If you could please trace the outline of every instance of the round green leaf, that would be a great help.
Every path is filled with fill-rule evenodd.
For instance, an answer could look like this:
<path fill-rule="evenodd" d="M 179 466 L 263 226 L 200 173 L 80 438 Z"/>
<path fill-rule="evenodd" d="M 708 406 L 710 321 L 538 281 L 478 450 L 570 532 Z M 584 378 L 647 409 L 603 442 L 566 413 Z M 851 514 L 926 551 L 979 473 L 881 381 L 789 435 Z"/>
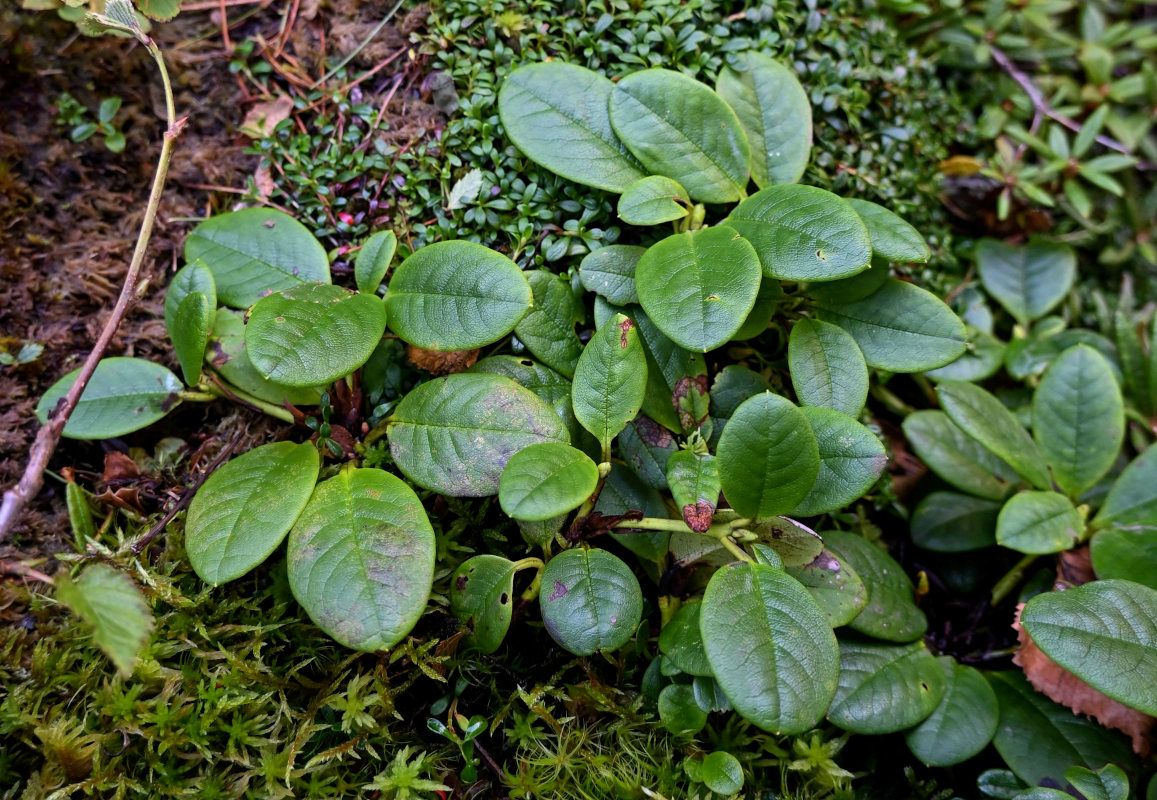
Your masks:
<path fill-rule="evenodd" d="M 825 616 L 805 589 L 785 572 L 762 564 L 738 564 L 715 571 L 708 585 L 701 608 L 700 623 L 703 642 L 713 673 L 734 708 L 746 719 L 766 731 L 778 734 L 799 734 L 817 725 L 835 693 L 839 671 L 839 649 Z"/>
<path fill-rule="evenodd" d="M 828 282 L 815 282 L 807 284 L 807 295 L 817 301 L 833 307 L 855 302 L 869 296 L 881 288 L 891 275 L 891 263 L 880 257 L 873 257 L 869 268 L 850 277 Z"/>
<path fill-rule="evenodd" d="M 611 93 L 609 107 L 611 124 L 619 138 L 650 173 L 666 176 L 679 182 L 695 201 L 707 203 L 726 203 L 741 198 L 748 181 L 748 143 L 736 115 L 722 98 L 705 85 L 681 73 L 664 69 L 648 69 L 630 74 L 615 85 Z"/>
<path fill-rule="evenodd" d="M 338 642 L 353 649 L 371 652 L 390 648 L 408 634 L 425 610 L 433 578 L 435 555 L 435 535 L 418 496 L 400 479 L 380 469 L 360 469 L 347 466 L 334 477 L 319 484 L 288 537 L 288 576 L 292 592 L 314 623 Z"/>
<path fill-rule="evenodd" d="M 622 306 L 639 302 L 635 282 L 635 272 L 637 263 L 645 252 L 646 248 L 630 245 L 610 245 L 594 250 L 582 259 L 579 269 L 579 277 L 584 288 L 603 297 L 610 303 Z"/>
<path fill-rule="evenodd" d="M 709 390 L 710 410 L 713 429 L 711 440 L 712 448 L 716 445 L 727 422 L 741 403 L 751 397 L 771 390 L 768 382 L 762 375 L 742 366 L 733 364 L 724 367 L 717 375 Z"/>
<path fill-rule="evenodd" d="M 548 562 L 542 576 L 539 602 L 547 632 L 565 649 L 577 655 L 615 651 L 631 638 L 642 617 L 642 594 L 637 580 L 628 566 L 615 556 L 603 550 L 581 548 L 563 551 Z"/>
<path fill-rule="evenodd" d="M 658 698 L 658 709 L 661 721 L 666 729 L 675 734 L 695 734 L 702 730 L 707 720 L 707 713 L 700 708 L 695 699 L 693 687 L 687 684 L 670 684 L 663 689 Z"/>
<path fill-rule="evenodd" d="M 246 309 L 270 292 L 289 289 L 305 284 L 330 282 L 329 263 L 324 249 L 305 226 L 283 212 L 265 208 L 251 208 L 214 216 L 196 226 L 186 239 L 185 256 L 187 264 L 200 258 L 212 272 L 218 301 L 233 308 Z"/>
<path fill-rule="evenodd" d="M 828 281 L 851 276 L 868 268 L 871 258 L 871 249 L 868 231 L 859 217 L 844 200 L 829 192 L 815 187 L 787 184 L 763 189 L 737 205 L 723 224 L 734 228 L 753 245 L 766 276 L 784 280 L 811 281 Z"/>
<path fill-rule="evenodd" d="M 1065 779 L 1088 800 L 1130 800 L 1130 784 L 1128 775 L 1117 765 L 1107 764 L 1096 772 L 1080 766 L 1073 766 L 1065 771 Z"/>
<path fill-rule="evenodd" d="M 946 413 L 957 426 L 992 453 L 1009 464 L 1022 476 L 1039 489 L 1048 490 L 1052 484 L 1044 456 L 1038 446 L 1012 414 L 998 399 L 980 387 L 968 383 L 952 381 L 940 384 L 937 388 L 937 395 Z"/>
<path fill-rule="evenodd" d="M 182 301 L 191 293 L 200 292 L 206 296 L 210 308 L 215 312 L 217 304 L 216 288 L 212 273 L 203 261 L 194 261 L 181 268 L 173 277 L 166 291 L 164 306 L 165 325 L 171 339 L 175 328 L 176 313 Z"/>
<path fill-rule="evenodd" d="M 710 677 L 713 673 L 704 648 L 700 625 L 701 601 L 696 599 L 684 603 L 662 629 L 659 639 L 659 649 L 680 671 L 690 675 Z"/>
<path fill-rule="evenodd" d="M 191 292 L 181 301 L 174 318 L 174 325 L 169 331 L 175 353 L 181 368 L 186 385 L 194 386 L 199 382 L 203 362 L 215 314 L 208 297 L 203 292 Z"/>
<path fill-rule="evenodd" d="M 946 681 L 943 669 L 921 641 L 901 646 L 866 644 L 845 641 L 840 644 L 840 668 L 838 689 L 827 713 L 828 720 L 842 729 L 863 734 L 884 734 L 896 732 L 920 723 L 934 711 L 945 693 Z"/>
<path fill-rule="evenodd" d="M 1067 498 L 1055 492 L 1027 491 L 1014 495 L 1002 508 L 997 519 L 996 540 L 998 544 L 1028 554 L 1045 554 L 1058 552 L 1071 548 L 1081 536 L 1084 526 L 1082 516 Z"/>
<path fill-rule="evenodd" d="M 707 755 L 703 760 L 701 774 L 703 782 L 712 792 L 727 796 L 734 795 L 743 788 L 744 778 L 741 764 L 733 755 L 724 751 L 716 751 Z"/>
<path fill-rule="evenodd" d="M 929 247 L 918 230 L 887 208 L 866 200 L 849 198 L 845 200 L 860 217 L 868 230 L 873 253 L 891 261 L 902 262 L 926 262 L 931 254 Z"/>
<path fill-rule="evenodd" d="M 639 414 L 622 432 L 618 438 L 619 455 L 644 482 L 654 489 L 663 490 L 668 489 L 667 474 L 667 465 L 671 455 L 680 450 L 675 437 L 666 429 L 656 423 L 644 414 Z"/>
<path fill-rule="evenodd" d="M 774 516 L 751 521 L 743 528 L 756 535 L 758 542 L 767 546 L 775 552 L 786 567 L 802 566 L 811 562 L 822 554 L 823 540 L 814 530 L 796 521 L 784 516 Z M 734 510 L 726 509 L 717 512 L 715 522 L 732 522 L 740 517 Z"/>
<path fill-rule="evenodd" d="M 641 179 L 630 185 L 622 194 L 617 204 L 617 214 L 624 222 L 634 225 L 655 225 L 680 219 L 689 214 L 691 202 L 686 190 L 676 181 L 661 175 L 653 175 Z"/>
<path fill-rule="evenodd" d="M 1157 590 L 1128 581 L 1099 580 L 1062 592 L 1048 592 L 1032 598 L 1022 610 L 1021 624 L 1044 654 L 1061 667 L 1113 699 L 1149 715 L 1157 715 Z"/>
<path fill-rule="evenodd" d="M 397 237 L 393 231 L 379 231 L 371 236 L 361 247 L 356 257 L 354 271 L 356 284 L 359 292 L 370 294 L 375 293 L 383 280 L 397 249 Z"/>
<path fill-rule="evenodd" d="M 145 427 L 161 419 L 179 403 L 182 385 L 178 377 L 164 367 L 142 359 L 123 357 L 103 358 L 98 364 L 63 430 L 65 438 L 93 440 L 118 437 Z M 59 402 L 69 391 L 80 372 L 79 368 L 67 374 L 50 387 L 37 404 L 36 412 L 39 422 L 46 423 Z"/>
<path fill-rule="evenodd" d="M 497 493 L 502 472 L 512 455 L 529 445 L 546 441 L 568 442 L 568 435 L 564 424 L 554 409 L 529 390 L 504 377 L 485 374 L 462 373 L 432 380 L 415 388 L 401 400 L 389 418 L 388 432 L 391 456 L 407 478 L 425 488 L 452 496 L 480 497 Z"/>
<path fill-rule="evenodd" d="M 598 467 L 590 458 L 580 451 L 560 442 L 540 442 L 519 450 L 508 461 L 502 473 L 499 486 L 499 499 L 503 511 L 512 518 L 529 521 L 544 521 L 566 513 L 578 507 L 594 493 L 598 482 Z"/>
<path fill-rule="evenodd" d="M 799 180 L 808 162 L 812 143 L 812 112 L 807 94 L 792 69 L 754 50 L 729 58 L 729 65 L 722 69 L 717 78 L 716 91 L 735 111 L 749 143 L 751 177 L 761 189 L 776 184 L 791 184 Z"/>
<path fill-rule="evenodd" d="M 695 699 L 700 708 L 709 713 L 713 711 L 728 711 L 732 710 L 730 702 L 716 680 L 712 677 L 696 676 L 692 682 Z"/>
<path fill-rule="evenodd" d="M 982 549 L 996 543 L 996 530 L 998 515 L 1002 507 L 1000 502 L 947 491 L 935 491 L 926 496 L 915 509 L 910 524 L 910 533 L 913 541 L 917 546 L 937 552 L 962 552 Z"/>
<path fill-rule="evenodd" d="M 787 574 L 799 581 L 808 591 L 827 617 L 829 625 L 834 628 L 847 624 L 853 620 L 868 603 L 867 587 L 852 567 L 841 559 L 831 549 L 824 548 L 816 558 L 803 565 L 785 567 Z"/>
<path fill-rule="evenodd" d="M 819 451 L 815 435 L 804 413 L 784 397 L 765 392 L 746 400 L 730 418 L 717 446 L 722 490 L 732 508 L 745 517 L 765 517 L 790 512 L 809 494 L 820 468 Z"/>
<path fill-rule="evenodd" d="M 1017 319 L 1023 325 L 1042 317 L 1058 304 L 1072 288 L 1076 274 L 1076 253 L 1070 246 L 1056 242 L 1035 241 L 1025 246 L 1011 246 L 995 240 L 984 239 L 977 246 L 975 256 L 981 281 L 986 291 Z"/>
<path fill-rule="evenodd" d="M 610 443 L 639 412 L 643 404 L 648 372 L 643 346 L 634 322 L 620 313 L 598 329 L 589 341 L 578 362 L 573 383 L 572 402 L 575 415 L 581 425 L 598 439 L 604 451 L 608 450 Z"/>
<path fill-rule="evenodd" d="M 870 366 L 895 372 L 919 372 L 941 367 L 954 361 L 966 350 L 966 337 L 964 324 L 950 308 L 930 293 L 912 284 L 896 279 L 889 279 L 874 293 L 862 299 L 845 305 L 824 300 L 816 304 L 820 318 L 838 325 L 853 336 Z"/>
<path fill-rule="evenodd" d="M 310 443 L 277 442 L 258 447 L 230 461 L 213 473 L 198 491 L 190 505 L 185 527 L 185 547 L 191 564 L 202 580 L 215 585 L 236 579 L 260 564 L 279 546 L 310 499 L 317 481 L 319 466 L 318 450 Z"/>
<path fill-rule="evenodd" d="M 708 454 L 699 454 L 689 450 L 680 450 L 671 454 L 667 461 L 666 476 L 673 500 L 682 513 L 684 521 L 694 532 L 705 533 L 710 526 L 718 503 L 720 491 L 720 477 L 716 458 Z"/>
<path fill-rule="evenodd" d="M 830 531 L 823 534 L 825 545 L 851 566 L 867 587 L 868 603 L 849 625 L 852 629 L 869 636 L 893 642 L 909 642 L 921 637 L 927 628 L 927 618 L 915 604 L 913 586 L 901 567 L 885 550 L 852 533 L 839 531 Z"/>
<path fill-rule="evenodd" d="M 474 642 L 483 654 L 493 653 L 501 644 L 509 628 L 512 615 L 515 566 L 513 562 L 496 555 L 482 554 L 466 560 L 460 565 L 451 578 L 450 591 L 451 608 L 459 620 L 471 631 Z"/>
<path fill-rule="evenodd" d="M 731 228 L 717 226 L 697 231 L 671 235 L 649 248 L 637 264 L 636 285 L 644 309 L 652 321 L 675 343 L 690 350 L 705 352 L 720 346 L 730 340 L 743 324 L 754 305 L 761 279 L 759 261 L 752 247 Z"/>
<path fill-rule="evenodd" d="M 958 664 L 950 657 L 942 656 L 938 660 L 945 677 L 945 693 L 933 713 L 919 725 L 905 734 L 905 739 L 912 753 L 928 766 L 945 767 L 961 763 L 978 754 L 992 739 L 997 729 L 999 710 L 995 693 L 982 674 L 971 667 Z"/>
<path fill-rule="evenodd" d="M 1017 776 L 1028 785 L 1035 786 L 1050 778 L 1058 785 L 1063 785 L 1065 770 L 1074 764 L 1096 769 L 1111 761 L 1131 768 L 1135 761 L 1127 739 L 1118 733 L 1108 730 L 1089 718 L 1077 715 L 1034 690 L 1020 670 L 985 673 L 997 696 L 1000 711 L 998 727 L 992 742 L 999 754 Z"/>
<path fill-rule="evenodd" d="M 471 349 L 491 344 L 510 333 L 532 307 L 532 291 L 526 278 L 516 264 L 504 255 L 472 242 L 456 240 L 434 243 L 417 250 L 396 268 L 384 300 L 392 329 L 406 342 L 425 349 L 443 351 Z"/>
<path fill-rule="evenodd" d="M 937 382 L 949 380 L 972 381 L 981 381 L 997 373 L 1003 364 L 1007 346 L 989 333 L 966 325 L 965 329 L 968 342 L 966 351 L 954 361 L 944 366 L 927 372 L 928 377 Z"/>
<path fill-rule="evenodd" d="M 1112 526 L 1124 528 L 1153 526 L 1157 524 L 1157 447 L 1150 446 L 1127 466 L 1113 486 L 1095 520 L 1098 527 Z"/>
<path fill-rule="evenodd" d="M 251 311 L 246 327 L 246 351 L 252 363 L 263 376 L 279 384 L 295 387 L 308 387 L 326 385 L 352 373 L 367 361 L 381 339 L 386 327 L 386 313 L 382 300 L 371 294 L 353 293 L 343 288 L 326 284 L 311 284 L 271 294 L 258 302 Z"/>
<path fill-rule="evenodd" d="M 1157 538 L 1151 530 L 1131 530 L 1110 528 L 1096 533 L 1091 542 L 1090 548 L 1093 566 L 1098 578 L 1105 579 L 1124 579 L 1145 585 L 1157 590 Z"/>
<path fill-rule="evenodd" d="M 1111 467 L 1122 445 L 1125 431 L 1124 406 L 1120 388 L 1106 359 L 1091 347 L 1079 345 L 1063 352 L 1047 369 L 1033 396 L 1033 435 L 1052 470 L 1053 478 L 1062 491 L 1075 498 L 1098 481 Z"/>
<path fill-rule="evenodd" d="M 245 344 L 245 330 L 244 315 L 240 312 L 225 308 L 218 308 L 206 353 L 206 362 L 228 383 L 257 398 L 278 406 L 287 401 L 296 406 L 315 406 L 319 404 L 324 387 L 287 387 L 265 378 L 250 361 Z"/>
<path fill-rule="evenodd" d="M 887 462 L 887 454 L 881 441 L 869 430 L 854 419 L 840 412 L 825 408 L 803 407 L 801 411 L 810 424 L 817 441 L 820 463 L 815 482 L 808 493 L 791 512 L 795 516 L 807 517 L 838 510 L 861 498 L 878 480 Z"/>
<path fill-rule="evenodd" d="M 868 369 L 862 353 L 852 336 L 838 326 L 825 322 L 804 318 L 794 324 L 789 338 L 788 351 L 789 370 L 793 386 L 802 405 L 831 409 L 853 417 L 858 417 L 866 401 L 868 389 Z"/>
<path fill-rule="evenodd" d="M 533 307 L 515 326 L 514 333 L 532 354 L 546 365 L 568 377 L 573 376 L 575 367 L 584 347 L 575 330 L 576 324 L 584 320 L 586 316 L 581 294 L 572 289 L 570 282 L 546 270 L 533 270 L 524 273 L 533 293 Z"/>
<path fill-rule="evenodd" d="M 1014 469 L 962 430 L 943 411 L 921 410 L 908 415 L 903 422 L 902 429 L 917 456 L 939 477 L 958 489 L 989 500 L 1003 500 L 1019 479 Z"/>
<path fill-rule="evenodd" d="M 481 359 L 468 371 L 472 372 L 492 374 L 509 378 L 532 392 L 553 408 L 566 425 L 573 443 L 580 444 L 583 436 L 589 438 L 589 434 L 579 425 L 574 415 L 571 403 L 572 382 L 559 373 L 530 359 L 507 355 L 499 355 Z"/>
<path fill-rule="evenodd" d="M 533 161 L 569 180 L 613 192 L 622 192 L 645 174 L 612 130 L 608 109 L 613 83 L 600 74 L 579 66 L 557 62 L 522 65 L 507 76 L 499 91 L 498 106 L 502 124 L 511 140 Z"/>
<path fill-rule="evenodd" d="M 779 282 L 774 279 L 763 276 L 760 282 L 760 286 L 753 307 L 740 327 L 733 336 L 733 340 L 741 341 L 753 338 L 766 331 L 784 294 Z"/>

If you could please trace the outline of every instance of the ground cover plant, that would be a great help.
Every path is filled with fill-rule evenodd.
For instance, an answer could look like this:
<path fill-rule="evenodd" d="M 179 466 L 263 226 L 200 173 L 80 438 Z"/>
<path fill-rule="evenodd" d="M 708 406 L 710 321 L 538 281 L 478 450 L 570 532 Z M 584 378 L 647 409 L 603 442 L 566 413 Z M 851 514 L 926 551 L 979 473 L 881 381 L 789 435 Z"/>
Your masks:
<path fill-rule="evenodd" d="M 811 105 L 791 68 L 759 51 L 734 50 L 711 86 L 660 66 L 626 73 L 617 82 L 562 60 L 522 66 L 505 75 L 495 99 L 498 118 L 516 149 L 562 177 L 560 192 L 586 182 L 605 192 L 591 210 L 616 213 L 615 235 L 510 240 L 508 255 L 472 241 L 427 239 L 430 230 L 317 230 L 271 208 L 217 214 L 191 230 L 164 309 L 180 374 L 139 359 L 106 359 L 65 432 L 80 439 L 128 435 L 191 403 L 230 400 L 298 427 L 232 460 L 224 450 L 152 569 L 134 570 L 157 609 L 156 620 L 123 570 L 149 542 L 98 532 L 84 490 L 67 484 L 81 567 L 58 581 L 58 597 L 94 626 L 94 639 L 123 671 L 147 674 L 172 636 L 195 640 L 199 659 L 230 632 L 229 613 L 253 613 L 276 653 L 271 688 L 294 695 L 285 714 L 207 724 L 191 765 L 223 746 L 256 787 L 308 782 L 309 797 L 364 791 L 404 797 L 475 791 L 490 779 L 515 796 L 725 796 L 769 789 L 849 796 L 851 774 L 836 763 L 845 741 L 900 732 L 917 761 L 940 766 L 968 761 L 992 741 L 1008 768 L 955 784 L 957 796 L 1115 796 L 1142 791 L 1147 771 L 1120 738 L 1034 693 L 1017 671 L 983 673 L 955 646 L 940 647 L 920 602 L 930 591 L 875 543 L 877 512 L 897 499 L 883 470 L 894 441 L 868 399 L 894 410 L 913 449 L 953 489 L 928 492 L 912 516 L 912 541 L 927 551 L 969 552 L 998 545 L 1025 554 L 990 590 L 995 614 L 1013 622 L 1009 603 L 1036 559 L 1090 539 L 1099 580 L 1065 592 L 1046 592 L 1048 572 L 1023 589 L 1022 662 L 1042 653 L 1135 714 L 1131 721 L 1068 688 L 1056 700 L 1124 727 L 1143 748 L 1150 681 L 1126 679 L 1089 654 L 1109 637 L 1121 663 L 1151 665 L 1153 593 L 1145 567 L 1153 503 L 1150 309 L 1105 308 L 1104 335 L 1075 326 L 1069 308 L 1049 318 L 1074 284 L 1075 254 L 1061 245 L 983 243 L 974 253 L 981 286 L 954 293 L 952 309 L 903 277 L 932 255 L 921 233 L 883 206 L 797 183 L 809 161 Z M 87 776 L 97 739 L 88 724 L 56 723 L 35 733 L 70 779 Z M 224 659 L 240 671 L 197 702 L 208 711 L 224 692 L 253 708 L 251 654 Z M 185 609 L 257 580 L 258 597 L 203 621 Z M 549 641 L 577 656 L 548 679 L 524 669 Z M 557 686 L 566 669 L 599 670 L 628 681 Z M 467 171 L 449 188 L 449 205 L 482 192 L 483 179 Z M 345 647 L 381 653 L 378 670 L 356 671 Z M 399 712 L 429 718 L 427 738 L 388 721 Z M 446 679 L 439 701 L 404 691 L 416 681 Z M 884 796 L 952 796 L 917 780 Z M 481 664 L 505 664 L 532 683 L 478 675 Z M 574 710 L 594 709 L 616 722 L 585 730 Z M 373 779 L 351 783 L 352 759 L 371 762 Z M 40 403 L 45 417 L 73 378 L 66 376 Z M 513 746 L 511 761 L 492 759 L 497 731 Z M 293 662 L 300 647 L 309 679 L 330 688 L 319 698 Z M 25 724 L 15 694 L 4 719 L 12 731 Z M 97 716 L 139 713 L 104 697 Z M 601 785 L 586 762 L 592 752 L 612 777 Z M 462 625 L 430 628 L 441 606 Z M 1023 743 L 1047 734 L 1051 748 L 1026 751 Z M 112 626 L 137 609 L 136 631 Z M 245 785 L 219 781 L 213 791 L 234 794 Z M 442 378 L 403 369 L 407 359 Z M 1029 682 L 1050 681 L 1025 663 Z M 935 399 L 944 411 L 911 410 Z"/>

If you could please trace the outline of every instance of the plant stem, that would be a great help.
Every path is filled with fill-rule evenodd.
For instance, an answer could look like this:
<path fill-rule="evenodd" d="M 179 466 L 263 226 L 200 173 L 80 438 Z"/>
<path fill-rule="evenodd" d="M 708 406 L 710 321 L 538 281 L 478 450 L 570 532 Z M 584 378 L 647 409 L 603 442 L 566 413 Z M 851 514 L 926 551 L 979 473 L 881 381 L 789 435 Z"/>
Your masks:
<path fill-rule="evenodd" d="M 1016 587 L 1024 578 L 1029 567 L 1038 559 L 1039 555 L 1030 554 L 1023 557 L 999 580 L 992 590 L 990 602 L 992 606 L 998 606 Z"/>
<path fill-rule="evenodd" d="M 176 140 L 184 126 L 185 119 L 177 120 L 171 84 L 163 56 L 155 43 L 138 28 L 133 32 L 149 52 L 159 68 L 166 98 L 167 125 L 143 220 L 120 294 L 109 318 L 70 389 L 49 415 L 49 419 L 40 429 L 30 451 L 28 464 L 18 484 L 6 492 L 0 511 L 0 544 L 9 537 L 26 504 L 39 492 L 43 482 L 43 474 L 59 442 L 66 424 L 104 353 L 134 298 L 141 268 L 156 218 Z"/>
<path fill-rule="evenodd" d="M 221 397 L 210 392 L 200 392 L 188 390 L 179 393 L 182 400 L 192 402 L 213 402 Z"/>
<path fill-rule="evenodd" d="M 272 404 L 255 397 L 233 385 L 226 385 L 215 376 L 213 376 L 214 382 L 205 386 L 207 393 L 216 398 L 224 398 L 251 406 L 258 410 L 285 422 L 292 424 L 296 421 L 292 414 L 286 409 Z"/>
<path fill-rule="evenodd" d="M 638 520 L 624 521 L 617 524 L 615 528 L 678 532 L 684 533 L 692 531 L 683 521 L 657 518 L 644 518 Z"/>

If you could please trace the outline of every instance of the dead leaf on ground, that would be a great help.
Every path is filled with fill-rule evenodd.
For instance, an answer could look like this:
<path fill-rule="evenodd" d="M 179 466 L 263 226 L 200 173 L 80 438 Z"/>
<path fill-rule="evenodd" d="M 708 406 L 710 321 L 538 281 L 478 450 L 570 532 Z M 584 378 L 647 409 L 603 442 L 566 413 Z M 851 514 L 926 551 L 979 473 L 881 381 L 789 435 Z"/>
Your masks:
<path fill-rule="evenodd" d="M 110 485 L 134 480 L 140 477 L 140 471 L 136 463 L 127 455 L 118 451 L 112 451 L 105 455 L 103 478 L 104 482 Z"/>
<path fill-rule="evenodd" d="M 139 490 L 131 487 L 124 487 L 114 490 L 108 489 L 93 498 L 103 504 L 143 515 L 145 512 L 140 500 Z"/>
<path fill-rule="evenodd" d="M 1022 668 L 1026 677 L 1036 690 L 1077 713 L 1090 716 L 1106 727 L 1122 731 L 1131 738 L 1134 751 L 1144 758 L 1152 752 L 1156 719 L 1137 710 L 1130 708 L 1094 689 L 1075 675 L 1059 666 L 1040 650 L 1020 624 L 1020 616 L 1024 604 L 1019 604 L 1014 625 L 1020 645 L 1013 661 Z"/>
<path fill-rule="evenodd" d="M 240 132 L 253 139 L 260 139 L 271 135 L 275 127 L 289 116 L 294 106 L 294 99 L 287 95 L 280 95 L 273 100 L 259 103 L 253 106 L 247 114 L 240 128 Z"/>

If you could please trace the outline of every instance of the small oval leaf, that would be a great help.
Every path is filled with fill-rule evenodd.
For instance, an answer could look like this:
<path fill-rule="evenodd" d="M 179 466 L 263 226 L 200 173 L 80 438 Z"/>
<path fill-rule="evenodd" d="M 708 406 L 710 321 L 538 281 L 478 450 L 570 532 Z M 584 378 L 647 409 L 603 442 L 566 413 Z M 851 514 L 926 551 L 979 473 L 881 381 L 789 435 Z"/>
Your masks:
<path fill-rule="evenodd" d="M 639 412 L 643 404 L 648 372 L 643 346 L 634 322 L 619 313 L 597 330 L 586 346 L 576 368 L 572 392 L 572 402 L 575 415 L 579 422 L 598 439 L 604 451 L 608 451 L 611 442 Z"/>
<path fill-rule="evenodd" d="M 162 418 L 180 402 L 181 383 L 177 376 L 164 367 L 142 359 L 123 357 L 103 358 L 98 364 L 63 430 L 63 437 L 78 439 L 105 439 L 121 436 L 148 426 Z M 41 424 L 46 423 L 57 404 L 69 391 L 80 372 L 79 368 L 67 374 L 50 387 L 37 404 L 36 415 Z"/>
<path fill-rule="evenodd" d="M 921 636 L 927 628 L 927 618 L 915 604 L 913 585 L 898 563 L 883 549 L 869 542 L 861 536 L 848 532 L 830 531 L 823 534 L 825 545 L 831 549 L 843 560 L 849 563 L 867 587 L 869 601 L 857 617 L 848 624 L 852 629 L 876 638 L 900 643 L 913 641 Z"/>
<path fill-rule="evenodd" d="M 1015 470 L 966 433 L 943 412 L 934 410 L 920 410 L 907 416 L 902 425 L 903 432 L 917 455 L 936 475 L 958 489 L 991 500 L 1003 500 L 1019 479 Z"/>
<path fill-rule="evenodd" d="M 586 454 L 560 442 L 541 442 L 522 449 L 510 458 L 502 473 L 499 486 L 499 499 L 503 511 L 512 518 L 529 521 L 545 521 L 566 513 L 580 506 L 595 491 L 598 481 L 598 467 Z"/>
<path fill-rule="evenodd" d="M 817 441 L 820 463 L 816 479 L 809 492 L 791 512 L 794 516 L 805 517 L 831 512 L 849 505 L 867 493 L 880 477 L 887 462 L 887 454 L 881 441 L 866 427 L 847 415 L 827 408 L 806 407 L 800 409 L 810 425 Z"/>
<path fill-rule="evenodd" d="M 664 626 L 659 637 L 659 648 L 666 658 L 681 671 L 689 675 L 711 677 L 713 673 L 704 648 L 700 625 L 701 601 L 697 599 L 685 602 Z"/>
<path fill-rule="evenodd" d="M 976 247 L 976 259 L 979 276 L 986 291 L 1023 325 L 1044 316 L 1062 300 L 1072 287 L 1076 276 L 1076 253 L 1069 245 L 1054 242 L 1034 241 L 1024 246 L 1011 246 L 995 240 L 984 239 Z"/>
<path fill-rule="evenodd" d="M 393 231 L 379 231 L 371 236 L 361 247 L 356 257 L 354 271 L 356 284 L 359 292 L 370 294 L 376 293 L 388 269 L 397 249 L 397 237 Z"/>
<path fill-rule="evenodd" d="M 866 401 L 868 389 L 868 369 L 862 353 L 852 336 L 838 326 L 822 321 L 803 318 L 794 324 L 789 338 L 788 351 L 789 370 L 793 386 L 801 405 L 832 409 L 854 418 L 859 416 Z"/>
<path fill-rule="evenodd" d="M 998 544 L 1027 554 L 1046 554 L 1059 552 L 1071 548 L 1082 535 L 1084 525 L 1082 516 L 1067 498 L 1057 492 L 1039 491 L 1026 491 L 1014 495 L 1002 508 L 997 519 L 996 540 Z"/>
<path fill-rule="evenodd" d="M 785 571 L 804 586 L 827 617 L 830 626 L 834 628 L 850 623 L 868 603 L 867 587 L 852 567 L 841 559 L 831 550 L 825 548 L 811 562 L 798 566 L 786 566 Z"/>
<path fill-rule="evenodd" d="M 546 270 L 531 270 L 524 274 L 532 289 L 533 307 L 515 326 L 514 333 L 532 354 L 544 364 L 571 378 L 584 346 L 575 331 L 576 324 L 585 320 L 586 314 L 580 293 L 573 290 L 570 282 Z"/>
<path fill-rule="evenodd" d="M 603 550 L 581 548 L 563 551 L 548 562 L 542 576 L 539 601 L 547 631 L 564 648 L 577 655 L 590 655 L 596 652 L 610 652 L 619 648 L 630 639 L 642 616 L 642 594 L 637 580 L 627 565 L 613 555 Z"/>
<path fill-rule="evenodd" d="M 493 653 L 501 644 L 510 626 L 513 606 L 513 584 L 516 569 L 513 562 L 496 555 L 482 554 L 466 560 L 460 565 L 451 578 L 450 591 L 451 608 L 459 620 L 471 631 L 473 640 L 483 654 Z"/>
<path fill-rule="evenodd" d="M 1001 507 L 1001 502 L 946 491 L 935 491 L 926 496 L 914 510 L 910 525 L 910 533 L 913 541 L 917 546 L 937 552 L 962 552 L 982 549 L 996 544 L 996 526 Z"/>
<path fill-rule="evenodd" d="M 216 313 L 217 299 L 216 288 L 212 273 L 203 261 L 194 261 L 181 268 L 173 277 L 166 291 L 164 306 L 165 326 L 171 337 L 175 327 L 176 312 L 184 298 L 193 292 L 200 292 L 205 295 L 212 310 Z"/>
<path fill-rule="evenodd" d="M 873 253 L 891 261 L 902 262 L 925 262 L 930 258 L 931 252 L 925 240 L 917 230 L 898 215 L 883 206 L 866 200 L 850 198 L 845 200 L 861 218 L 868 230 Z"/>
<path fill-rule="evenodd" d="M 609 303 L 622 306 L 639 302 L 635 281 L 636 265 L 645 252 L 646 248 L 630 245 L 609 245 L 593 251 L 583 258 L 579 268 L 579 276 L 584 288 L 605 298 Z"/>
<path fill-rule="evenodd" d="M 641 179 L 630 185 L 622 194 L 617 204 L 617 215 L 626 223 L 640 226 L 655 225 L 680 219 L 690 214 L 691 201 L 686 190 L 676 181 L 661 175 L 653 175 Z"/>
<path fill-rule="evenodd" d="M 181 301 L 174 317 L 174 323 L 169 332 L 175 354 L 181 367 L 183 377 L 187 385 L 194 386 L 199 382 L 203 362 L 216 311 L 211 307 L 209 298 L 203 292 L 191 292 Z"/>
<path fill-rule="evenodd" d="M 905 739 L 912 753 L 928 766 L 945 767 L 961 763 L 978 754 L 992 739 L 997 729 L 999 710 L 995 693 L 982 674 L 974 668 L 956 663 L 952 658 L 943 656 L 938 659 L 945 676 L 945 693 L 933 713 L 919 725 L 905 734 Z"/>
<path fill-rule="evenodd" d="M 943 669 L 921 641 L 902 646 L 867 644 L 846 641 L 840 643 L 840 663 L 839 686 L 827 714 L 828 720 L 842 729 L 863 734 L 886 734 L 903 730 L 921 722 L 935 710 L 945 692 L 946 681 Z"/>

